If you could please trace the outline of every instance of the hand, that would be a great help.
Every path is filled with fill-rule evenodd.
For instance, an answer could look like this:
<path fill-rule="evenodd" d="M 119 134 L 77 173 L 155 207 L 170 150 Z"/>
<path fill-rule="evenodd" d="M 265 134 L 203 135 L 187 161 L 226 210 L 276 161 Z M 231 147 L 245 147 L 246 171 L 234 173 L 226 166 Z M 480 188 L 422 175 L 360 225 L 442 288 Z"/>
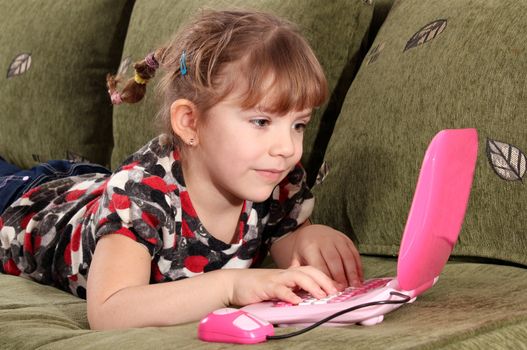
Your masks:
<path fill-rule="evenodd" d="M 292 249 L 291 266 L 293 267 L 307 265 L 313 266 L 325 273 L 336 281 L 341 285 L 341 289 L 347 286 L 360 286 L 363 280 L 363 275 L 362 266 L 359 253 L 351 240 L 344 234 L 327 226 L 321 225 L 305 225 L 293 232 L 294 238 Z"/>
<path fill-rule="evenodd" d="M 229 300 L 230 304 L 241 306 L 263 301 L 274 299 L 279 299 L 294 304 L 298 304 L 302 299 L 293 290 L 302 289 L 319 299 L 331 294 L 337 293 L 336 282 L 331 280 L 327 275 L 313 267 L 309 266 L 303 266 L 301 267 L 292 267 L 288 269 L 266 269 L 230 270 L 231 282 L 232 287 Z"/>

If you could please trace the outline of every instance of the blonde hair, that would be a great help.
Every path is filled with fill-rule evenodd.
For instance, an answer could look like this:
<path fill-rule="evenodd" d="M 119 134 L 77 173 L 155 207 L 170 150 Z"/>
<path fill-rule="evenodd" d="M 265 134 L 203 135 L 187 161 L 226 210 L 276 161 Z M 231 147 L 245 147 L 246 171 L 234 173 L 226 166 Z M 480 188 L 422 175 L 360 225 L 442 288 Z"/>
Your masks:
<path fill-rule="evenodd" d="M 246 91 L 242 98 L 241 105 L 244 109 L 255 107 L 271 91 L 272 105 L 267 107 L 274 113 L 285 113 L 289 111 L 318 107 L 325 103 L 328 95 L 326 79 L 322 68 L 309 45 L 293 24 L 268 13 L 249 11 L 220 11 L 204 10 L 202 14 L 182 28 L 167 46 L 156 50 L 153 56 L 166 73 L 162 78 L 158 86 L 162 104 L 158 116 L 162 131 L 171 135 L 175 143 L 179 143 L 171 128 L 170 119 L 170 107 L 175 100 L 184 98 L 193 102 L 201 114 L 205 114 L 210 108 L 223 99 L 239 84 L 241 76 L 246 86 Z M 146 90 L 146 83 L 156 73 L 146 61 L 135 63 L 136 79 L 130 79 L 120 95 L 123 102 L 134 103 L 140 101 Z M 116 92 L 116 86 L 119 81 L 114 77 L 108 76 L 108 86 L 111 94 Z M 227 69 L 237 63 L 236 69 Z M 185 63 L 186 72 L 180 70 Z"/>

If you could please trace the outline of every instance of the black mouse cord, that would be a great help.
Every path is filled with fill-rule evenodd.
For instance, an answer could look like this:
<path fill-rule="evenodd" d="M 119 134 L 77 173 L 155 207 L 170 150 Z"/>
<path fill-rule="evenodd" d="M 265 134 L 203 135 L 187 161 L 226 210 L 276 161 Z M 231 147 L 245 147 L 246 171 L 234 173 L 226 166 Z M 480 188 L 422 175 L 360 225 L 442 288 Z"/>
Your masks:
<path fill-rule="evenodd" d="M 337 317 L 350 312 L 363 308 L 371 306 L 391 304 L 403 304 L 409 302 L 412 298 L 404 294 L 397 292 L 390 292 L 390 295 L 394 295 L 403 298 L 398 300 L 385 300 L 370 302 L 358 305 L 344 309 L 333 314 L 307 327 L 294 332 L 289 333 L 281 335 L 275 335 L 265 337 L 269 340 L 273 340 L 284 339 L 296 336 L 307 332 Z"/>

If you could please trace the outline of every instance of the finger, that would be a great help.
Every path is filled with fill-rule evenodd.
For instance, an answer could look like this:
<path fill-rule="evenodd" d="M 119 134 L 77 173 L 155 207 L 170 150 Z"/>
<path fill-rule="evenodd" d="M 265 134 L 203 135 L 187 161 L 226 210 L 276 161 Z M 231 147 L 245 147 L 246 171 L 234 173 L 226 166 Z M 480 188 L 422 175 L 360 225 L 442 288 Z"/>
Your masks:
<path fill-rule="evenodd" d="M 303 286 L 301 287 L 313 295 L 317 297 L 324 297 L 329 294 L 334 294 L 338 291 L 334 281 L 325 273 L 311 266 L 304 266 L 301 271 L 313 281 L 320 290 L 323 291 L 323 295 L 319 296 L 314 294 Z"/>
<path fill-rule="evenodd" d="M 327 249 L 322 253 L 329 270 L 329 276 L 333 278 L 335 281 L 344 286 L 349 286 L 350 284 L 347 277 L 344 265 L 346 260 L 342 256 L 336 246 L 332 249 Z"/>
<path fill-rule="evenodd" d="M 291 288 L 298 287 L 302 290 L 307 292 L 316 298 L 322 298 L 326 296 L 326 294 L 319 284 L 315 281 L 312 277 L 300 270 L 298 270 L 293 272 L 288 278 L 292 278 L 288 282 L 287 286 Z"/>
<path fill-rule="evenodd" d="M 288 267 L 292 268 L 296 267 L 300 267 L 301 265 L 300 261 L 298 257 L 294 257 L 291 262 L 290 266 Z"/>
<path fill-rule="evenodd" d="M 348 245 L 353 254 L 357 273 L 360 281 L 364 281 L 364 278 L 363 269 L 361 257 L 359 252 L 353 243 L 354 242 L 350 242 Z"/>
<path fill-rule="evenodd" d="M 350 285 L 356 287 L 361 285 L 363 280 L 362 273 L 362 267 L 360 259 L 360 256 L 356 250 L 353 245 L 350 244 L 345 246 L 345 248 L 340 250 L 340 253 L 345 262 L 345 272 Z"/>
<path fill-rule="evenodd" d="M 311 251 L 306 254 L 309 258 L 305 260 L 307 266 L 313 267 L 318 270 L 324 274 L 331 279 L 332 276 L 329 269 L 325 259 L 324 259 L 319 249 L 315 251 Z M 349 284 L 335 281 L 331 281 L 332 286 L 330 294 L 336 293 L 332 290 L 343 290 Z"/>
<path fill-rule="evenodd" d="M 290 268 L 296 268 L 302 266 L 300 260 L 296 257 L 294 258 L 293 258 L 289 267 Z M 296 286 L 295 286 L 292 288 L 294 292 L 298 292 L 296 291 L 300 290 L 300 287 Z"/>
<path fill-rule="evenodd" d="M 323 256 L 321 251 L 317 249 L 318 250 L 313 250 L 305 254 L 307 258 L 305 258 L 307 265 L 311 266 L 317 269 L 329 277 L 331 276 L 330 271 Z"/>
<path fill-rule="evenodd" d="M 289 288 L 283 285 L 277 287 L 275 291 L 276 297 L 277 298 L 284 301 L 294 304 L 298 304 L 303 300 Z"/>

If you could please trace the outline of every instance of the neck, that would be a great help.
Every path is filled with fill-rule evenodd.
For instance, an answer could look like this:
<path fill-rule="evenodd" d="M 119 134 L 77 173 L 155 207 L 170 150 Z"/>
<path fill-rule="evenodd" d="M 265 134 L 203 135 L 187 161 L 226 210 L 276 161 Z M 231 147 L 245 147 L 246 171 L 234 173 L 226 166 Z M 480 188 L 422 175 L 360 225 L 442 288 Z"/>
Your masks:
<path fill-rule="evenodd" d="M 205 171 L 187 158 L 182 160 L 182 169 L 186 188 L 188 192 L 194 208 L 200 220 L 211 235 L 220 240 L 226 243 L 233 243 L 238 239 L 237 232 L 238 223 L 244 200 L 223 192 L 216 187 L 211 179 Z"/>

